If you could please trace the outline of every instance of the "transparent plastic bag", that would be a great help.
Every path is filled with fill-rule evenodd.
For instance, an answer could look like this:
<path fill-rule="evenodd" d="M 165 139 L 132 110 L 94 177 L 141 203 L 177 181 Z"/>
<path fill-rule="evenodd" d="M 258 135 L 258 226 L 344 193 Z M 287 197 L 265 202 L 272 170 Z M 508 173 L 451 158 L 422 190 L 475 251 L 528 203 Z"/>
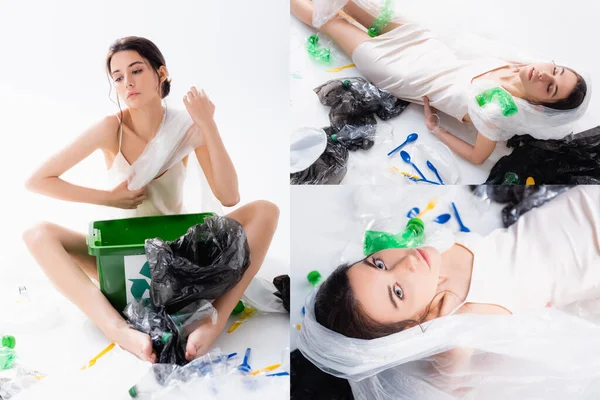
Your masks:
<path fill-rule="evenodd" d="M 473 188 L 473 194 L 483 201 L 491 201 L 503 204 L 508 204 L 502 210 L 502 220 L 504 227 L 512 226 L 523 214 L 550 201 L 560 194 L 570 189 L 573 185 L 547 185 L 535 186 L 513 185 L 481 185 Z"/>
<path fill-rule="evenodd" d="M 10 369 L 0 371 L 0 399 L 8 400 L 13 398 L 45 377 L 45 375 L 38 371 L 29 368 L 18 363 Z"/>
<path fill-rule="evenodd" d="M 572 110 L 557 110 L 544 106 L 532 104 L 525 100 L 512 96 L 502 88 L 503 96 L 498 95 L 497 99 L 482 105 L 480 100 L 482 95 L 498 87 L 498 82 L 477 80 L 470 86 L 468 100 L 468 113 L 473 123 L 479 132 L 488 138 L 495 141 L 505 141 L 516 135 L 529 135 L 535 138 L 544 140 L 553 139 L 561 139 L 573 133 L 575 122 L 585 114 L 591 98 L 591 77 L 583 71 L 578 71 L 587 83 L 587 92 L 583 102 L 580 106 Z M 507 109 L 500 104 L 502 97 L 510 97 L 516 108 L 512 115 L 505 116 Z"/>
<path fill-rule="evenodd" d="M 156 354 L 158 363 L 165 363 L 182 365 L 186 364 L 185 353 L 186 342 L 183 328 L 188 325 L 200 320 L 207 318 L 211 319 L 212 324 L 216 324 L 217 312 L 209 301 L 201 300 L 188 305 L 175 314 L 169 315 L 164 308 L 156 308 L 147 299 L 140 301 L 133 301 L 126 306 L 124 313 L 130 326 L 149 335 L 152 341 L 153 350 Z"/>
<path fill-rule="evenodd" d="M 381 90 L 367 81 L 362 77 L 330 80 L 314 89 L 322 105 L 331 107 L 329 117 L 332 128 L 339 129 L 346 125 L 355 126 L 376 125 L 375 114 L 384 121 L 399 115 L 408 107 L 409 103 L 398 99 L 387 92 Z"/>
<path fill-rule="evenodd" d="M 465 314 L 442 317 L 382 338 L 367 340 L 349 338 L 325 328 L 315 320 L 314 310 L 315 289 L 306 302 L 306 312 L 297 342 L 299 350 L 313 363 L 327 373 L 349 380 L 355 399 L 453 399 L 457 398 L 488 399 L 521 398 L 560 399 L 575 395 L 579 398 L 597 398 L 600 394 L 600 360 L 596 355 L 600 350 L 600 326 L 549 307 L 534 315 L 483 315 Z"/>
<path fill-rule="evenodd" d="M 294 173 L 302 171 L 306 169 L 316 162 L 326 149 L 327 143 L 327 135 L 323 129 L 311 128 L 301 128 L 293 131 L 291 135 L 290 158 L 290 173 Z"/>
<path fill-rule="evenodd" d="M 132 166 L 132 171 L 128 179 L 128 190 L 137 190 L 145 186 L 177 163 L 204 143 L 202 133 L 194 127 L 194 123 L 187 111 L 171 109 L 164 109 L 163 119 L 155 136 L 146 146 L 143 152 Z"/>
<path fill-rule="evenodd" d="M 432 182 L 439 183 L 438 174 L 444 184 L 451 185 L 459 183 L 459 169 L 455 158 L 451 150 L 444 144 L 440 142 L 434 142 L 426 144 L 418 144 L 408 147 L 402 148 L 411 156 L 411 162 L 417 166 L 426 179 Z M 400 171 L 405 172 L 411 175 L 420 177 L 414 167 L 402 160 L 400 152 L 389 157 L 390 163 Z M 435 168 L 437 174 L 428 166 L 428 162 Z"/>
<path fill-rule="evenodd" d="M 332 140 L 330 136 L 327 139 L 327 145 L 325 150 L 321 156 L 311 166 L 304 170 L 296 173 L 290 174 L 290 184 L 295 185 L 309 184 L 316 185 L 335 185 L 340 183 L 345 176 L 347 171 L 348 149 L 341 144 Z M 325 128 L 325 131 L 331 132 L 331 128 Z"/>
<path fill-rule="evenodd" d="M 282 299 L 274 294 L 278 292 L 278 290 L 274 284 L 266 280 L 259 277 L 255 277 L 251 281 L 248 287 L 242 297 L 242 301 L 244 304 L 253 308 L 260 312 L 269 313 L 286 313 L 290 310 L 288 305 L 288 310 L 285 309 Z"/>

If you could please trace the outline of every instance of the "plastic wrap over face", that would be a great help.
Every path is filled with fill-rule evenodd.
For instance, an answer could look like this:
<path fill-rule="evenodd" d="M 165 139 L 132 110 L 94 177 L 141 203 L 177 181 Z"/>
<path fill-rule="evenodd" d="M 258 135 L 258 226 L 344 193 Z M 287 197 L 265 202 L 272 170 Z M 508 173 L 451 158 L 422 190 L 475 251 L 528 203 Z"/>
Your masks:
<path fill-rule="evenodd" d="M 137 190 L 145 186 L 184 158 L 198 147 L 203 144 L 203 137 L 200 131 L 196 128 L 189 114 L 185 111 L 164 109 L 163 119 L 159 128 L 155 136 L 146 146 L 143 152 L 132 166 L 132 173 L 128 180 L 128 186 L 129 190 Z"/>
<path fill-rule="evenodd" d="M 297 340 L 298 348 L 308 359 L 325 372 L 349 380 L 356 399 L 453 399 L 458 398 L 481 399 L 529 398 L 550 399 L 562 399 L 570 395 L 579 398 L 597 398 L 600 394 L 600 359 L 596 356 L 600 350 L 600 326 L 581 318 L 577 318 L 558 310 L 547 308 L 534 315 L 486 315 L 464 314 L 442 317 L 382 338 L 367 340 L 349 338 L 325 328 L 315 320 L 314 303 L 317 288 L 308 297 L 305 305 L 306 313 Z"/>
<path fill-rule="evenodd" d="M 250 264 L 250 251 L 245 232 L 239 221 L 226 217 L 216 216 L 208 218 L 201 224 L 191 227 L 185 235 L 172 242 L 165 242 L 159 238 L 146 240 L 145 248 L 151 273 L 150 297 L 154 306 L 158 308 L 164 307 L 168 313 L 176 312 L 191 302 L 201 299 L 215 299 L 227 292 L 237 284 Z"/>
<path fill-rule="evenodd" d="M 525 100 L 512 96 L 502 88 L 503 95 L 511 97 L 518 110 L 513 115 L 505 116 L 499 102 L 494 100 L 482 106 L 477 102 L 477 97 L 488 90 L 493 89 L 499 86 L 497 82 L 480 80 L 475 81 L 470 87 L 468 97 L 468 113 L 473 123 L 479 132 L 491 140 L 498 141 L 507 140 L 516 135 L 530 135 L 535 138 L 544 140 L 553 139 L 561 139 L 573 133 L 575 122 L 585 114 L 591 98 L 591 78 L 586 74 L 580 73 L 586 82 L 587 86 L 587 92 L 583 102 L 580 106 L 572 110 L 556 110 L 545 106 L 532 104 Z"/>

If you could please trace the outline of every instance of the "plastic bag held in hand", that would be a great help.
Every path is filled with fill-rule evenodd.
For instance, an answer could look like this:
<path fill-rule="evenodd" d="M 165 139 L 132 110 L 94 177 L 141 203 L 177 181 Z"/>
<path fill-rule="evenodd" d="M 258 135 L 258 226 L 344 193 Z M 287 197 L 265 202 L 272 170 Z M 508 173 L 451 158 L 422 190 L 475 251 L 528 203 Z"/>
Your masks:
<path fill-rule="evenodd" d="M 163 119 L 155 137 L 149 142 L 140 156 L 132 166 L 132 172 L 128 179 L 128 189 L 133 191 L 140 189 L 165 172 L 179 162 L 203 143 L 203 136 L 186 110 L 164 109 Z"/>

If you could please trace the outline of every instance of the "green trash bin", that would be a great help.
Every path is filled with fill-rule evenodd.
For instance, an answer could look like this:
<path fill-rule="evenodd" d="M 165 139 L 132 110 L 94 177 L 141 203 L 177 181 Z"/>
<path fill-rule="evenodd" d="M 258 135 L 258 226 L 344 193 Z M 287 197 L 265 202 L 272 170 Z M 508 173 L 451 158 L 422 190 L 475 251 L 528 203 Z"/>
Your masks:
<path fill-rule="evenodd" d="M 148 298 L 150 285 L 150 270 L 145 253 L 144 241 L 149 238 L 160 238 L 166 241 L 173 240 L 185 234 L 190 227 L 203 223 L 206 218 L 216 215 L 211 213 L 145 217 L 91 222 L 89 226 L 89 233 L 86 240 L 89 254 L 96 257 L 100 286 L 101 290 L 116 310 L 122 313 L 126 305 L 134 299 Z"/>

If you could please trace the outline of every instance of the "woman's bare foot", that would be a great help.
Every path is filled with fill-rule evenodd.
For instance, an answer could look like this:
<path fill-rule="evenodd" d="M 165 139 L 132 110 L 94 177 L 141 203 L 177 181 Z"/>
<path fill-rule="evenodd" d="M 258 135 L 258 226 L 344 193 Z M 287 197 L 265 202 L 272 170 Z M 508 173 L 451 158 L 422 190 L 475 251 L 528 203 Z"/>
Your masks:
<path fill-rule="evenodd" d="M 191 331 L 188 337 L 186 347 L 186 352 L 185 356 L 188 361 L 192 360 L 207 353 L 216 339 L 225 327 L 218 323 L 214 325 L 209 317 L 205 319 L 197 322 L 186 328 L 186 331 Z"/>
<path fill-rule="evenodd" d="M 134 329 L 126 325 L 125 325 L 115 330 L 113 334 L 109 336 L 109 339 L 116 343 L 122 348 L 133 354 L 144 361 L 156 362 L 156 354 L 153 353 L 152 342 L 150 336 Z"/>
<path fill-rule="evenodd" d="M 312 2 L 309 0 L 290 0 L 290 10 L 292 14 L 302 22 L 312 27 L 312 23 L 313 9 Z"/>

